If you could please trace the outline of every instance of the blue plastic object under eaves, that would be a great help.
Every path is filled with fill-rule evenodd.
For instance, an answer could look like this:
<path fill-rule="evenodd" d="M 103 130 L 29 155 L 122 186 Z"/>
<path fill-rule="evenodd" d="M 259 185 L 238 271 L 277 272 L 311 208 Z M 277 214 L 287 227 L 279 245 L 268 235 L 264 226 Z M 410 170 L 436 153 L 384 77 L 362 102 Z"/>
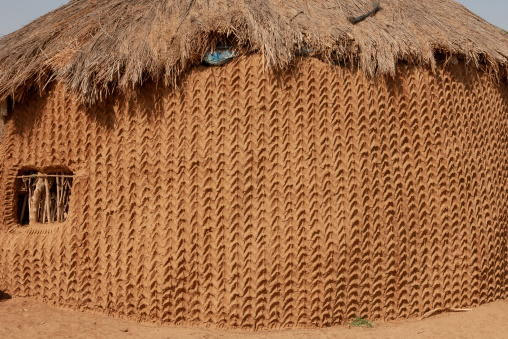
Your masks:
<path fill-rule="evenodd" d="M 216 51 L 206 53 L 204 59 L 205 62 L 210 65 L 217 66 L 222 65 L 230 61 L 236 56 L 237 52 L 237 50 L 230 47 L 217 47 Z"/>

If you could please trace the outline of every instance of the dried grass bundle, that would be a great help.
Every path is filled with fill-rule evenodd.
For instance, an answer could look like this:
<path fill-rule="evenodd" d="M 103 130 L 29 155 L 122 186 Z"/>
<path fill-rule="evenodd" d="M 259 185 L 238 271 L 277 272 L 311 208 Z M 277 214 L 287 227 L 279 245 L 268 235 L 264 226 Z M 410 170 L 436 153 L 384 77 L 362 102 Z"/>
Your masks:
<path fill-rule="evenodd" d="M 354 25 L 348 18 L 361 16 L 372 8 L 373 0 L 181 0 L 74 0 L 0 40 L 0 101 L 11 95 L 18 102 L 29 88 L 43 89 L 47 83 L 56 80 L 64 82 L 87 104 L 103 99 L 114 90 L 127 91 L 148 80 L 162 80 L 167 87 L 173 85 L 180 74 L 202 60 L 205 53 L 225 37 L 232 39 L 242 53 L 258 52 L 264 55 L 266 65 L 273 69 L 282 69 L 290 64 L 302 49 L 312 50 L 313 54 L 328 62 L 345 62 L 361 69 L 370 75 L 396 73 L 396 64 L 400 61 L 434 66 L 436 52 L 460 56 L 477 65 L 482 61 L 505 73 L 508 63 L 508 36 L 500 29 L 486 22 L 453 0 L 383 0 L 379 12 Z"/>

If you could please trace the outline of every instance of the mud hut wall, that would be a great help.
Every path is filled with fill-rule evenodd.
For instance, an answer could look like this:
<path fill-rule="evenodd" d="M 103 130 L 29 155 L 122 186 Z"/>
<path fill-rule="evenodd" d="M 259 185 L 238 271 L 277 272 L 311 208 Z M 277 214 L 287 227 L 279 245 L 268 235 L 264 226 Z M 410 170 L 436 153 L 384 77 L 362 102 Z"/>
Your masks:
<path fill-rule="evenodd" d="M 374 81 L 348 69 L 332 68 L 314 59 L 304 59 L 295 71 L 274 77 L 262 72 L 262 59 L 253 55 L 219 68 L 198 68 L 190 72 L 178 92 L 146 85 L 133 100 L 118 99 L 87 112 L 58 84 L 43 97 L 18 106 L 6 125 L 6 134 L 1 147 L 0 206 L 0 289 L 16 296 L 30 296 L 73 309 L 92 310 L 138 320 L 248 328 L 325 326 L 342 323 L 355 316 L 390 319 L 413 316 L 438 307 L 467 307 L 507 297 L 507 133 L 508 91 L 485 75 L 465 70 L 462 64 L 439 69 L 435 75 L 423 68 L 402 68 L 396 80 Z M 19 228 L 14 214 L 15 176 L 25 166 L 40 168 L 64 166 L 83 177 L 74 181 L 69 218 L 64 224 Z"/>

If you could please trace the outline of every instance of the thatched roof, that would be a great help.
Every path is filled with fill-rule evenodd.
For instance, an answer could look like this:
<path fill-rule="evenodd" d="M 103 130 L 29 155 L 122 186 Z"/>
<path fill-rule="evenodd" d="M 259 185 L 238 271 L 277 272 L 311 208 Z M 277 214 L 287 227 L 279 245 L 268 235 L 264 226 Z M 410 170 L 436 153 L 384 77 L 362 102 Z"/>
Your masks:
<path fill-rule="evenodd" d="M 255 52 L 262 53 L 267 66 L 277 69 L 287 66 L 302 49 L 330 62 L 346 62 L 370 74 L 396 74 L 396 63 L 402 60 L 407 62 L 434 65 L 436 52 L 460 56 L 476 64 L 484 62 L 504 71 L 508 68 L 508 36 L 500 29 L 488 23 L 453 0 L 381 0 L 381 11 L 356 24 L 351 24 L 349 18 L 363 14 L 372 8 L 374 0 L 78 0 L 74 0 L 0 40 L 0 101 L 10 95 L 19 101 L 27 89 L 35 87 L 40 89 L 53 80 L 63 81 L 84 101 L 90 103 L 102 98 L 116 89 L 125 91 L 148 80 L 161 80 L 167 85 L 172 85 L 180 74 L 193 65 L 200 62 L 207 50 L 214 47 L 218 39 L 227 35 L 245 53 Z"/>

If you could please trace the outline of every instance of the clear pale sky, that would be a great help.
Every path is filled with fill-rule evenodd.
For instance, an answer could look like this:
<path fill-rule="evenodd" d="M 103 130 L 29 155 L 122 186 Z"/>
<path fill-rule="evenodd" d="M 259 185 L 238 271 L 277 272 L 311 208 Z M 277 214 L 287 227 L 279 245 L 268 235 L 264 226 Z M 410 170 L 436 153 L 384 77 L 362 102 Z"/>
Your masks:
<path fill-rule="evenodd" d="M 33 20 L 46 13 L 68 2 L 65 0 L 0 0 L 0 36 L 8 34 L 16 30 L 29 23 Z M 508 31 L 508 0 L 458 0 L 456 1 L 464 5 L 477 14 L 493 24 L 498 26 Z M 416 0 L 408 0 L 409 3 Z"/>

